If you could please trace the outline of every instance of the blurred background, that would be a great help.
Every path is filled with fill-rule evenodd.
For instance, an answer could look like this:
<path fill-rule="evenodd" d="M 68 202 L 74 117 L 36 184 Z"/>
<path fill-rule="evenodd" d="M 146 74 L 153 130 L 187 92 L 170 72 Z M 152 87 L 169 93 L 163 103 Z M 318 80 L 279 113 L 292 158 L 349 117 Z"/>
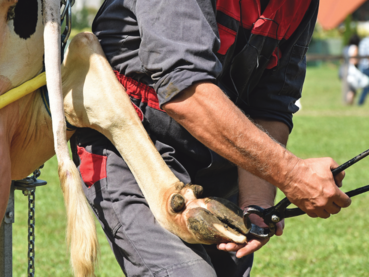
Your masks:
<path fill-rule="evenodd" d="M 359 45 L 369 34 L 369 1 L 357 0 L 320 0 L 321 4 L 317 24 L 307 56 L 307 74 L 300 104 L 302 109 L 294 115 L 294 126 L 287 148 L 301 158 L 320 157 L 330 156 L 341 164 L 365 150 L 369 148 L 369 104 L 365 101 L 359 105 L 360 96 L 365 89 L 365 75 L 361 84 L 347 82 L 348 69 L 344 74 L 340 73 L 342 66 L 350 64 L 352 57 L 359 56 Z M 354 197 L 350 207 L 326 220 L 309 218 L 305 215 L 297 218 L 287 219 L 284 235 L 280 237 L 273 237 L 267 245 L 256 253 L 252 276 L 333 276 L 338 277 L 369 276 L 369 193 Z M 46 163 L 39 178 L 47 181 L 48 185 L 36 189 L 36 205 L 35 276 L 71 276 L 65 239 L 66 220 L 62 195 L 57 175 L 57 164 L 55 157 Z M 15 222 L 13 226 L 13 266 L 14 276 L 27 276 L 27 198 L 19 191 L 15 191 Z M 73 28 L 72 37 L 82 31 L 89 30 L 95 15 L 102 1 L 98 0 L 78 1 L 73 8 Z M 101 247 L 100 254 L 100 266 L 96 275 L 113 277 L 124 276 L 116 262 L 99 224 L 97 223 Z M 343 190 L 347 191 L 369 184 L 369 157 L 346 170 Z M 346 53 L 351 39 L 357 35 L 358 39 L 356 53 Z M 351 63 L 361 72 L 360 63 L 364 58 L 358 58 Z M 348 99 L 350 89 L 356 90 L 353 99 Z M 278 192 L 278 201 L 282 198 L 282 194 Z"/>

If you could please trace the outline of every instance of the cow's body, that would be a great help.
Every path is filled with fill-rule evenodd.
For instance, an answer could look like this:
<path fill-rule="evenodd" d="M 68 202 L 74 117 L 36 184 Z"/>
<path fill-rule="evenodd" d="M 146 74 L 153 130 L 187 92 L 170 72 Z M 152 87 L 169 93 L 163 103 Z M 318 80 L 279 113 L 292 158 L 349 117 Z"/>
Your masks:
<path fill-rule="evenodd" d="M 19 114 L 17 122 L 17 128 L 13 137 L 10 150 L 12 167 L 11 176 L 12 180 L 18 180 L 24 178 L 55 154 L 53 143 L 53 137 L 51 127 L 51 120 L 49 115 L 44 108 L 40 92 L 35 92 L 20 100 L 14 109 Z"/>
<path fill-rule="evenodd" d="M 0 111 L 1 116 L 0 119 L 6 130 L 10 128 L 14 130 L 9 140 L 10 145 L 11 175 L 11 179 L 20 179 L 25 177 L 44 161 L 52 156 L 54 152 L 52 140 L 51 141 L 52 135 L 50 127 L 51 120 L 45 109 L 40 105 L 41 101 L 40 95 L 35 93 L 27 96 L 16 102 L 11 104 Z M 7 16 L 2 15 L 0 24 L 2 34 L 0 42 L 0 95 L 34 77 L 42 71 L 43 65 L 43 46 L 43 34 L 44 26 L 41 20 L 36 20 L 29 32 L 17 34 L 14 27 L 15 21 L 13 20 L 6 21 Z M 15 2 L 9 1 L 2 1 L 3 12 L 8 11 Z M 37 14 L 31 17 L 42 18 L 41 5 L 38 5 Z M 43 146 L 36 156 L 34 149 L 37 149 L 39 144 Z"/>
<path fill-rule="evenodd" d="M 99 131 L 112 141 L 127 163 L 135 176 L 157 220 L 166 228 L 189 243 L 213 243 L 225 241 L 245 242 L 244 236 L 228 228 L 215 217 L 209 217 L 209 213 L 204 213 L 203 208 L 210 210 L 219 218 L 227 217 L 237 229 L 246 232 L 242 219 L 239 215 L 232 214 L 227 208 L 216 212 L 212 205 L 219 205 L 213 201 L 203 201 L 195 196 L 197 190 L 190 186 L 184 186 L 172 173 L 155 149 L 144 129 L 128 97 L 112 71 L 95 36 L 85 33 L 77 36 L 71 43 L 62 66 L 62 78 L 64 101 L 64 109 L 67 120 L 76 127 L 88 127 Z M 55 154 L 53 141 L 52 122 L 39 93 L 35 91 L 0 110 L 0 154 L 1 158 L 0 177 L 0 219 L 4 216 L 11 180 L 24 178 Z M 7 20 L 5 10 L 9 10 L 14 3 L 7 0 L 0 0 L 0 26 L 2 33 L 0 43 L 0 95 L 32 78 L 42 71 L 43 63 L 43 28 L 41 6 L 38 2 L 38 18 L 35 31 L 27 38 L 22 38 L 14 30 L 13 20 Z M 93 269 L 92 262 L 96 254 L 94 232 L 89 232 L 91 221 L 84 207 L 86 203 L 81 189 L 67 183 L 67 189 L 62 187 L 66 200 L 68 217 L 79 221 L 80 227 L 72 224 L 67 227 L 76 231 L 72 235 L 72 261 L 77 276 L 91 276 Z M 190 216 L 194 218 L 200 215 L 204 229 L 198 234 L 187 221 Z M 73 132 L 67 132 L 68 140 Z"/>

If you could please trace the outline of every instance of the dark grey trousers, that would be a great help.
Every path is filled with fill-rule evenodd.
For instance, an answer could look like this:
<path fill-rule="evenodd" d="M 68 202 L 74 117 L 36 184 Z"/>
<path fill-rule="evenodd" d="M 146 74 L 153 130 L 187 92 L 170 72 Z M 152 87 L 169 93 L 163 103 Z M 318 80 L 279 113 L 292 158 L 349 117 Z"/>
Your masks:
<path fill-rule="evenodd" d="M 74 156 L 86 185 L 84 189 L 85 194 L 105 233 L 117 260 L 127 277 L 135 276 L 176 277 L 212 277 L 216 276 L 233 277 L 249 276 L 253 260 L 252 255 L 239 259 L 235 258 L 234 253 L 229 253 L 217 250 L 215 246 L 205 246 L 197 244 L 188 244 L 160 226 L 156 221 L 132 174 L 126 164 L 112 144 L 103 136 L 94 132 L 77 132 L 72 146 L 78 146 L 78 156 Z M 156 141 L 155 145 L 174 173 L 182 181 L 190 181 L 182 169 L 170 155 L 174 150 L 169 146 Z M 76 154 L 75 147 L 73 153 Z"/>

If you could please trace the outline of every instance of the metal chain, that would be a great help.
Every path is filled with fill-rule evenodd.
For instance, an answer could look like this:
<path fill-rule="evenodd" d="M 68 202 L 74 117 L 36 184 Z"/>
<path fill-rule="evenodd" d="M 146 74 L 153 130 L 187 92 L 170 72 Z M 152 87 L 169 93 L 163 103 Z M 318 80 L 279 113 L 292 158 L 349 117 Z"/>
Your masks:
<path fill-rule="evenodd" d="M 28 188 L 23 190 L 23 194 L 28 197 L 28 277 L 34 277 L 35 273 L 35 193 L 36 187 L 30 187 Z M 37 182 L 37 178 L 41 175 L 41 171 L 40 170 L 45 165 L 41 165 L 38 169 L 34 171 L 32 176 L 31 177 L 27 177 L 32 183 Z"/>
<path fill-rule="evenodd" d="M 35 261 L 35 191 L 36 187 L 34 189 L 30 190 L 28 196 L 29 209 L 28 226 L 28 277 L 34 277 L 35 271 L 34 263 Z"/>
<path fill-rule="evenodd" d="M 66 44 L 67 46 L 68 39 L 70 35 L 71 31 L 71 8 L 74 4 L 75 0 L 61 0 L 61 26 L 63 23 L 65 19 L 66 21 L 66 22 L 64 30 L 61 35 L 62 47 L 62 51 L 64 51 Z"/>
<path fill-rule="evenodd" d="M 32 177 L 34 180 L 35 182 L 36 180 L 41 174 L 40 168 L 41 170 L 44 166 L 45 165 L 41 165 L 38 169 L 33 172 L 33 176 Z"/>

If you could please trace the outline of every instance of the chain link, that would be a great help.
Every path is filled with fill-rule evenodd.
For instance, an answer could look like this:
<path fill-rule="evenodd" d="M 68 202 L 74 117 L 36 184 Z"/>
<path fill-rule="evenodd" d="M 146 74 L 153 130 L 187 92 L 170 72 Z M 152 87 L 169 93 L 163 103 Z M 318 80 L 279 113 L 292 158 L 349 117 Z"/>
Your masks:
<path fill-rule="evenodd" d="M 33 176 L 32 177 L 35 182 L 36 180 L 41 174 L 40 168 L 41 170 L 44 166 L 45 165 L 41 165 L 38 169 L 33 172 Z"/>
<path fill-rule="evenodd" d="M 36 188 L 35 188 L 31 190 L 30 189 L 28 196 L 29 211 L 28 222 L 28 277 L 34 277 L 35 271 L 35 266 L 34 268 L 35 262 L 35 192 Z"/>
<path fill-rule="evenodd" d="M 69 36 L 71 32 L 71 8 L 74 4 L 75 0 L 61 0 L 61 26 L 63 23 L 65 19 L 66 21 L 66 23 L 63 31 L 61 35 L 62 47 L 62 51 L 64 51 L 65 47 L 67 44 Z"/>
<path fill-rule="evenodd" d="M 32 187 L 33 183 L 37 182 L 37 178 L 42 174 L 40 170 L 45 165 L 41 165 L 38 169 L 34 171 L 32 177 L 27 177 L 29 184 L 29 188 L 23 190 L 23 194 L 28 197 L 28 277 L 34 277 L 35 273 L 35 193 L 36 187 Z"/>

